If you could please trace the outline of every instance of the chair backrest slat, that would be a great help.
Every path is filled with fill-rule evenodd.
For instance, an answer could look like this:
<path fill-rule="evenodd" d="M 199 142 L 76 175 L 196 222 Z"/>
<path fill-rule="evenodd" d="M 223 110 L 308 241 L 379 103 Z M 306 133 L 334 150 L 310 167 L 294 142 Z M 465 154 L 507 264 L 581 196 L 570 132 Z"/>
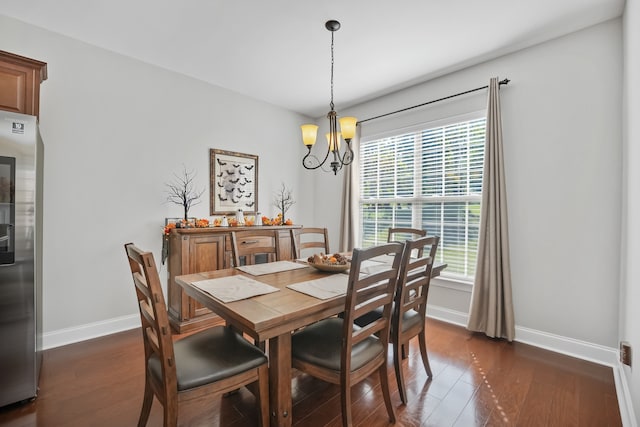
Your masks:
<path fill-rule="evenodd" d="M 372 335 L 376 333 L 385 349 L 389 341 L 389 336 L 391 313 L 391 306 L 395 293 L 403 247 L 401 243 L 388 243 L 386 244 L 365 249 L 354 249 L 352 257 L 350 273 L 348 283 L 344 319 L 344 328 L 343 335 L 345 339 L 343 344 L 342 365 L 348 373 L 350 367 L 350 360 L 351 350 L 354 345 Z M 360 275 L 361 264 L 365 261 L 385 254 L 393 256 L 393 262 L 387 265 L 385 269 L 379 270 L 372 274 L 366 275 Z M 382 308 L 383 316 L 360 328 L 353 328 L 355 319 L 376 308 Z"/>
<path fill-rule="evenodd" d="M 280 250 L 279 234 L 277 230 L 265 230 L 255 229 L 257 230 L 235 231 L 231 233 L 231 241 L 233 260 L 236 267 L 241 265 L 241 259 L 244 258 L 244 265 L 250 265 L 255 264 L 255 256 L 264 254 L 267 258 L 267 262 L 277 261 L 281 259 Z"/>
<path fill-rule="evenodd" d="M 155 353 L 161 362 L 165 390 L 174 390 L 178 387 L 174 361 L 174 351 L 167 310 L 157 269 L 152 253 L 142 251 L 130 242 L 124 246 L 129 262 L 138 300 L 138 304 L 142 327 L 146 361 Z"/>
<path fill-rule="evenodd" d="M 326 254 L 330 253 L 328 230 L 327 228 L 313 227 L 304 227 L 299 229 L 292 229 L 291 232 L 294 254 L 294 258 L 299 259 L 306 255 L 322 252 Z"/>
<path fill-rule="evenodd" d="M 153 326 L 156 322 L 153 312 L 153 308 L 150 306 L 146 300 L 139 300 L 139 308 L 141 311 L 141 315 L 145 317 L 140 319 L 144 321 L 145 321 Z"/>
<path fill-rule="evenodd" d="M 133 274 L 134 285 L 135 284 L 137 291 L 141 292 L 144 296 L 146 298 L 150 298 L 150 295 L 149 288 L 146 281 L 144 277 L 141 272 L 137 272 Z"/>
<path fill-rule="evenodd" d="M 388 242 L 398 242 L 403 243 L 407 240 L 413 240 L 420 237 L 425 237 L 427 234 L 427 230 L 418 229 L 405 227 L 391 227 L 388 231 Z"/>
<path fill-rule="evenodd" d="M 429 236 L 407 241 L 405 243 L 399 275 L 395 300 L 395 309 L 393 315 L 393 323 L 399 327 L 394 328 L 396 334 L 401 334 L 402 328 L 403 314 L 410 310 L 415 310 L 419 312 L 422 317 L 426 316 L 426 307 L 432 269 L 439 242 L 439 237 L 435 236 Z M 417 258 L 410 256 L 416 252 L 423 254 Z M 423 253 L 428 249 L 428 254 Z"/>
<path fill-rule="evenodd" d="M 151 346 L 152 349 L 154 353 L 160 353 L 160 345 L 157 334 L 155 332 L 152 328 L 145 328 L 145 332 L 144 332 L 148 341 L 148 345 Z"/>

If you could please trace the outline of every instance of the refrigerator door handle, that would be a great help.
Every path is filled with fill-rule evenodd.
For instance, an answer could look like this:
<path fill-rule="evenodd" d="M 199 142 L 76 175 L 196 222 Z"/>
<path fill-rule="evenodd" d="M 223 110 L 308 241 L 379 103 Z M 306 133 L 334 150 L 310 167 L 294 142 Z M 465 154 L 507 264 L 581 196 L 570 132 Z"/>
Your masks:
<path fill-rule="evenodd" d="M 5 227 L 0 227 L 0 233 L 1 233 L 2 228 L 6 229 L 5 234 L 0 234 L 0 240 L 0 242 L 4 242 L 9 241 L 10 248 L 7 248 L 11 251 L 14 249 L 10 246 L 12 246 L 13 240 L 12 238 L 13 224 L 0 224 Z"/>
<path fill-rule="evenodd" d="M 5 236 L 8 240 L 8 251 L 10 252 L 14 252 L 14 246 L 15 242 L 13 237 L 14 231 L 14 225 L 12 224 L 7 224 L 6 232 L 6 236 Z"/>

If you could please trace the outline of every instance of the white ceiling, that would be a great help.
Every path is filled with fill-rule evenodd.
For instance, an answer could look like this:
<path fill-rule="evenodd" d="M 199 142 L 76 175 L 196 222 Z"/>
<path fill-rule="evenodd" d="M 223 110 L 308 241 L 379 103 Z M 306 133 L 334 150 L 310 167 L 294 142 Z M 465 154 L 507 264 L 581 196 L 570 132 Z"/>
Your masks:
<path fill-rule="evenodd" d="M 343 26 L 335 35 L 335 74 L 334 99 L 337 111 L 358 103 L 476 63 L 490 59 L 622 15 L 624 0 L 264 0 L 0 0 L 1 14 L 250 96 L 313 117 L 320 117 L 328 111 L 330 92 L 330 49 L 331 33 L 323 26 L 328 19 L 338 19 Z"/>

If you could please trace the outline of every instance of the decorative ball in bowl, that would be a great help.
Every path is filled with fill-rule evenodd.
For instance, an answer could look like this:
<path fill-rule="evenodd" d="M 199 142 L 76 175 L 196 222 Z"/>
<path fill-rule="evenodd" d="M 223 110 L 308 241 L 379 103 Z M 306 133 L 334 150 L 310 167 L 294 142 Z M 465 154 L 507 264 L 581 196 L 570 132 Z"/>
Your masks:
<path fill-rule="evenodd" d="M 327 255 L 320 253 L 309 257 L 307 261 L 309 265 L 321 271 L 330 272 L 342 272 L 348 270 L 350 267 L 350 263 L 347 258 L 340 254 Z"/>

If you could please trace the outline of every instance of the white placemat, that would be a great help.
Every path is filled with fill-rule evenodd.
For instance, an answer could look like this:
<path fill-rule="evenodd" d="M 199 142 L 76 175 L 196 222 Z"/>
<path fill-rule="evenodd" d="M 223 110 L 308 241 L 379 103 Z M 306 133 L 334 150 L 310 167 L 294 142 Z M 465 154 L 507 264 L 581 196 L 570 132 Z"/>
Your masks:
<path fill-rule="evenodd" d="M 237 267 L 237 269 L 252 275 L 256 276 L 292 270 L 303 268 L 307 268 L 307 265 L 294 262 L 290 261 L 275 261 L 277 262 L 264 263 L 252 265 L 244 266 Z"/>
<path fill-rule="evenodd" d="M 389 263 L 382 260 L 377 260 L 378 257 L 367 260 L 361 261 L 360 268 L 360 275 L 368 275 L 376 273 L 385 270 L 389 268 Z"/>
<path fill-rule="evenodd" d="M 320 299 L 327 299 L 346 294 L 349 276 L 345 274 L 332 274 L 321 278 L 289 285 L 287 287 L 294 290 L 314 297 Z"/>
<path fill-rule="evenodd" d="M 241 275 L 236 275 L 230 277 L 214 279 L 210 279 L 201 281 L 193 282 L 193 285 L 210 294 L 217 299 L 225 303 L 236 301 L 278 291 L 280 289 Z"/>
<path fill-rule="evenodd" d="M 370 261 L 379 262 L 388 264 L 392 264 L 394 260 L 394 255 L 383 254 L 376 257 L 370 258 L 369 262 Z"/>

